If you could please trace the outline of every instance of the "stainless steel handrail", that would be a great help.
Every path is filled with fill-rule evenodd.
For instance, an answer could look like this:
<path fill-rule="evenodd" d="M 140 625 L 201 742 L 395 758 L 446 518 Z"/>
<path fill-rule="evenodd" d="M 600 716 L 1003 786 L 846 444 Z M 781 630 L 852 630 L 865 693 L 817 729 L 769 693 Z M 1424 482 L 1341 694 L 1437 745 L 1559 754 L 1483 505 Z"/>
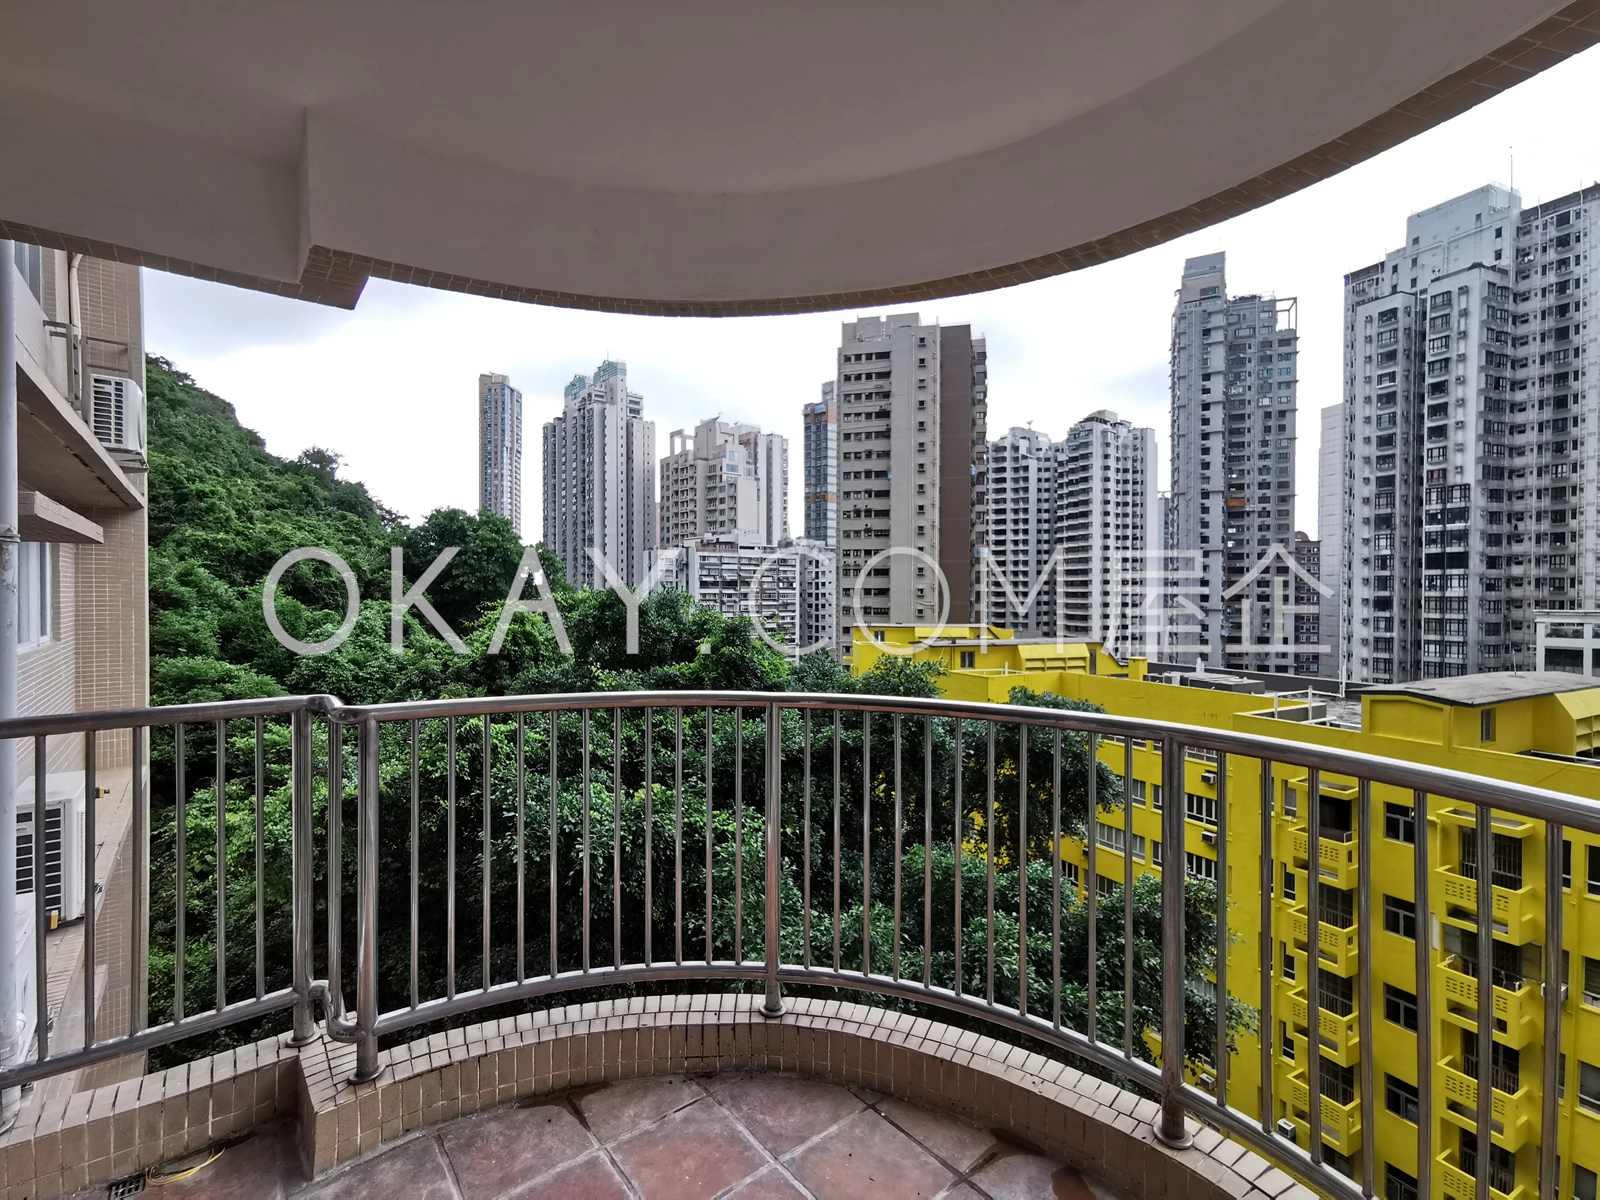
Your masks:
<path fill-rule="evenodd" d="M 1332 1195 L 1374 1195 L 1372 1070 L 1364 1055 L 1360 1090 L 1364 1145 L 1359 1184 L 1331 1167 L 1322 1153 L 1320 780 L 1332 775 L 1358 783 L 1359 1009 L 1363 1051 L 1372 1043 L 1370 809 L 1375 785 L 1412 795 L 1414 810 L 1418 985 L 1413 1019 L 1417 1027 L 1420 1185 L 1432 1172 L 1433 1085 L 1428 951 L 1429 797 L 1473 805 L 1479 858 L 1491 862 L 1489 831 L 1497 810 L 1546 822 L 1547 862 L 1560 862 L 1560 838 L 1567 828 L 1600 835 L 1600 800 L 1282 738 L 1068 709 L 836 694 L 705 690 L 481 697 L 360 706 L 324 694 L 0 721 L 0 740 L 33 740 L 36 761 L 44 764 L 48 738 L 103 730 L 133 730 L 137 763 L 153 728 L 175 729 L 178 864 L 173 1020 L 148 1026 L 144 1020 L 146 979 L 135 977 L 134 1021 L 125 1035 L 98 1036 L 90 1015 L 83 1046 L 57 1051 L 41 1035 L 35 1059 L 0 1073 L 0 1086 L 50 1075 L 293 1008 L 296 1042 L 316 1037 L 315 1009 L 323 1010 L 323 1032 L 358 1044 L 355 1079 L 375 1076 L 383 1067 L 377 1039 L 420 1024 L 545 995 L 646 981 L 747 980 L 764 990 L 759 1012 L 780 1017 L 783 987 L 819 984 L 930 1004 L 1040 1039 L 1154 1091 L 1162 1099 L 1156 1135 L 1181 1146 L 1193 1117 L 1224 1130 Z M 1251 789 L 1231 801 L 1224 777 L 1234 757 L 1260 762 L 1262 1113 L 1252 1117 L 1228 1103 L 1227 904 L 1218 904 L 1215 945 L 1198 949 L 1217 955 L 1214 1095 L 1185 1080 L 1184 1026 L 1189 950 L 1184 944 L 1189 876 L 1183 856 L 1185 763 L 1216 761 L 1218 889 L 1225 891 Z M 1306 1149 L 1276 1130 L 1272 1063 L 1279 1049 L 1273 1022 L 1275 773 L 1305 771 L 1308 828 Z M 1095 816 L 1132 780 L 1136 744 L 1161 757 L 1161 1004 L 1156 1026 L 1143 1031 L 1160 1038 L 1161 1067 L 1135 1057 L 1133 919 L 1134 835 L 1131 796 L 1124 801 L 1124 842 L 1120 879 L 1096 871 Z M 1090 963 L 1097 965 L 1110 920 L 1125 949 L 1120 980 L 1062 960 L 1062 857 L 1058 849 L 1050 868 L 1047 910 L 1030 909 L 1028 806 L 1043 798 L 1051 843 L 1059 847 L 1065 738 L 1087 768 L 1086 921 Z M 183 839 L 193 782 L 186 774 L 183 730 L 210 728 L 214 737 L 215 1007 L 192 1015 L 183 1001 L 184 916 L 190 910 Z M 289 987 L 267 991 L 261 913 L 264 721 L 287 721 L 292 837 L 292 971 Z M 378 973 L 380 923 L 403 929 L 405 921 L 379 911 L 380 834 L 384 808 L 385 728 L 402 725 L 409 773 L 410 969 L 404 1004 L 384 1010 Z M 434 997 L 419 980 L 419 876 L 434 865 L 419 859 L 419 726 L 441 721 L 447 729 L 446 987 Z M 227 795 L 215 781 L 254 782 L 256 930 L 253 997 L 229 1002 L 225 928 Z M 562 965 L 557 915 L 560 772 L 556 748 L 563 714 L 577 714 L 581 724 L 581 960 Z M 494 720 L 514 721 L 515 973 L 493 968 Z M 842 958 L 840 829 L 842 766 L 860 774 L 861 962 L 858 968 Z M 642 959 L 624 961 L 622 798 L 642 786 L 646 820 Z M 525 866 L 543 850 L 533 774 L 548 773 L 549 969 L 528 975 L 526 904 L 540 889 L 529 886 Z M 316 724 L 327 729 L 327 980 L 315 978 L 314 828 Z M 342 767 L 344 727 L 355 731 L 355 1003 L 345 1010 L 342 905 L 347 890 L 342 835 L 347 774 Z M 459 988 L 457 937 L 470 935 L 471 920 L 457 925 L 457 849 L 480 852 L 481 925 L 476 987 Z M 800 778 L 803 951 L 785 952 L 785 783 Z M 932 966 L 935 834 L 948 832 L 955 865 L 954 972 Z M 700 901 L 685 897 L 685 799 L 705 805 L 705 953 L 700 959 L 683 934 Z M 479 827 L 457 847 L 458 736 L 463 721 L 478 719 Z M 714 878 L 728 866 L 716 857 L 715 820 L 731 816 L 733 955 L 719 954 Z M 684 724 L 704 723 L 706 770 L 731 779 L 686 792 Z M 604 872 L 610 870 L 611 946 L 608 964 L 591 963 L 591 902 L 605 899 Z M 672 887 L 657 889 L 650 849 L 655 817 L 671 814 Z M 824 842 L 832 819 L 831 909 L 812 909 L 813 847 Z M 148 865 L 149 791 L 143 762 L 134 773 L 135 856 Z M 1014 920 L 1018 978 L 998 980 L 995 917 Z M 227 722 L 253 723 L 255 762 L 235 768 L 225 756 Z M 1493 963 L 1492 886 L 1479 886 L 1476 900 L 1479 963 Z M 1063 982 L 1087 984 L 1087 1016 L 1082 1031 L 1062 1016 Z M 1492 989 L 1479 987 L 1479 1063 L 1492 1059 Z M 1018 871 L 1016 913 L 997 909 L 997 862 Z M 1016 730 L 1015 771 L 997 783 L 996 731 Z M 652 941 L 658 902 L 671 907 L 671 958 L 657 958 Z M 1562 1019 L 1546 966 L 1547 1071 Z M 1558 1111 L 1546 1086 L 1540 1160 L 1551 1160 Z M 1101 780 L 1097 745 L 1121 744 L 1122 778 Z M 891 823 L 892 865 L 878 846 L 883 875 L 871 870 L 874 823 Z M 975 862 L 981 863 L 983 901 L 963 914 L 962 893 Z M 902 878 L 908 844 L 923 846 L 920 887 Z M 1106 1039 L 1108 1012 L 1096 1013 L 1120 988 L 1121 1036 Z M 1042 971 L 1029 963 L 1030 936 L 1048 931 L 1050 954 Z M 981 923 L 983 944 L 964 960 L 962 921 Z M 813 954 L 812 924 L 825 921 L 834 954 Z M 1099 911 L 1102 886 L 1121 889 L 1120 912 Z M 934 755 L 935 722 L 948 722 L 951 753 Z M 924 762 L 903 763 L 904 743 L 920 734 Z M 936 832 L 934 806 L 949 803 L 954 829 Z M 1547 905 L 1547 922 L 1559 940 L 1559 888 Z M 84 772 L 91 784 L 95 770 L 95 737 L 86 738 Z M 610 761 L 592 756 L 592 739 L 610 733 Z M 997 825 L 1016 816 L 1015 842 L 997 843 Z M 889 749 L 873 749 L 875 717 L 884 717 Z M 749 720 L 765 725 L 761 746 L 743 743 Z M 548 764 L 527 758 L 529 743 L 548 740 Z M 874 968 L 875 941 L 889 937 L 887 968 Z M 1477 1107 L 1481 1129 L 1491 1111 L 1490 1090 L 1480 1089 Z M 1028 987 L 1050 985 L 1049 1004 L 1030 1003 Z M 902 950 L 921 954 L 920 969 L 902 971 Z M 985 735 L 962 740 L 964 723 L 983 722 Z M 148 904 L 135 897 L 136 927 L 150 920 Z M 85 954 L 97 955 L 91 916 L 86 922 Z M 655 719 L 671 714 L 673 738 L 661 737 Z M 142 971 L 141 928 L 135 928 L 134 970 Z M 654 753 L 670 753 L 670 772 L 654 770 Z M 1052 769 L 1030 773 L 1029 757 L 1048 758 Z M 963 800 L 963 774 L 984 775 Z M 761 839 L 744 837 L 747 822 L 761 821 Z M 656 787 L 670 788 L 672 803 L 655 805 Z M 874 933 L 879 904 L 891 933 Z M 760 922 L 762 937 L 743 938 L 747 923 Z M 1478 1173 L 1478 1196 L 1486 1196 L 1488 1171 Z M 973 968 L 982 979 L 966 987 L 963 972 Z M 610 790 L 609 804 L 596 802 L 593 789 Z M 801 757 L 799 772 L 785 772 L 786 760 Z"/>

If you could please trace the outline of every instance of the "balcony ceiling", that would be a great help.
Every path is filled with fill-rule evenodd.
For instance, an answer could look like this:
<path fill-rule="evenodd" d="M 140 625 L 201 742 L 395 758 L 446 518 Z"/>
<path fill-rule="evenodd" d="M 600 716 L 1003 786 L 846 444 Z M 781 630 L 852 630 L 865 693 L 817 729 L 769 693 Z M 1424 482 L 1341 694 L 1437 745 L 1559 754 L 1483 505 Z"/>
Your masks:
<path fill-rule="evenodd" d="M 1239 0 L 1205 6 L 1186 0 L 882 0 L 878 3 L 616 0 L 603 4 L 288 0 L 270 5 L 174 0 L 11 0 L 0 22 L 0 233 L 338 305 L 353 305 L 369 276 L 524 300 L 622 311 L 703 315 L 812 310 L 900 302 L 996 287 L 1100 262 L 1232 216 L 1300 188 L 1447 118 L 1600 39 L 1594 0 L 1565 6 L 1545 0 Z"/>

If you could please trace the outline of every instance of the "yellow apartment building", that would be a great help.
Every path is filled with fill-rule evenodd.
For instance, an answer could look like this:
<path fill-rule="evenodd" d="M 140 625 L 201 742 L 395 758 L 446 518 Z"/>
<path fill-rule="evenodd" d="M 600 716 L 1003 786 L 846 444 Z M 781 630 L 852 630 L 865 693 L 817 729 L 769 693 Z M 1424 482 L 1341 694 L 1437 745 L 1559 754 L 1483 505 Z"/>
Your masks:
<path fill-rule="evenodd" d="M 1003 629 L 890 626 L 857 633 L 851 669 L 862 673 L 887 652 L 943 663 L 942 690 L 952 700 L 1006 702 L 1016 686 L 1093 703 L 1112 713 L 1292 739 L 1600 798 L 1600 685 L 1579 675 L 1502 673 L 1369 688 L 1358 701 L 1185 686 L 1148 676 L 1143 659 L 1121 664 L 1096 645 L 1020 641 Z M 1354 779 L 1322 778 L 1320 1035 L 1324 1158 L 1355 1177 L 1364 1139 L 1372 1138 L 1378 1193 L 1394 1200 L 1416 1200 L 1418 1175 L 1414 803 L 1411 792 L 1375 784 L 1371 790 L 1372 1047 L 1361 1045 L 1358 989 L 1357 818 Z M 1544 824 L 1507 815 L 1495 819 L 1492 879 L 1495 920 L 1492 1191 L 1508 1200 L 1538 1196 L 1546 890 Z M 1432 926 L 1430 930 L 1434 1196 L 1473 1200 L 1476 1153 L 1476 850 L 1471 806 L 1433 796 L 1427 811 Z M 1564 844 L 1564 945 L 1567 987 L 1560 1034 L 1559 1196 L 1595 1200 L 1600 1160 L 1600 839 L 1574 832 Z M 1307 1023 L 1308 835 L 1305 769 L 1277 764 L 1273 770 L 1272 1027 L 1263 1032 L 1273 1059 L 1272 1119 L 1281 1132 L 1308 1146 Z M 1163 797 L 1160 748 L 1134 741 L 1131 797 L 1126 809 L 1095 814 L 1096 869 L 1102 888 L 1121 882 L 1130 831 L 1136 874 L 1157 870 L 1176 852 L 1160 844 L 1163 802 L 1184 803 L 1187 816 L 1183 862 L 1194 875 L 1217 878 L 1217 762 L 1198 748 L 1187 754 L 1184 798 Z M 1258 760 L 1229 756 L 1224 821 L 1230 932 L 1227 990 L 1254 1008 L 1260 1000 L 1260 766 Z M 1228 1067 L 1229 1103 L 1259 1118 L 1262 1038 L 1242 1037 Z M 1372 1054 L 1375 1129 L 1361 1128 L 1361 1055 Z M 1088 847 L 1076 838 L 1061 849 L 1065 875 L 1082 890 Z M 1100 757 L 1122 774 L 1126 747 L 1103 738 Z"/>

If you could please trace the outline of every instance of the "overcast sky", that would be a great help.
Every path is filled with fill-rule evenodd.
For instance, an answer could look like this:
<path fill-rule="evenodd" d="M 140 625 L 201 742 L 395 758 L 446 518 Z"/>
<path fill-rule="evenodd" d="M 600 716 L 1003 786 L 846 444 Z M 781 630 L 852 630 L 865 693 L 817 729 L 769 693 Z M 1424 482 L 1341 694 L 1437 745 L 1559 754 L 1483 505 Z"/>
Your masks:
<path fill-rule="evenodd" d="M 284 457 L 318 444 L 343 456 L 342 476 L 364 481 L 380 501 L 414 520 L 441 506 L 476 508 L 476 385 L 479 372 L 505 372 L 524 395 L 523 532 L 530 542 L 541 534 L 540 426 L 559 410 L 563 385 L 608 357 L 624 359 L 664 454 L 668 432 L 714 415 L 758 424 L 790 437 L 791 527 L 802 533 L 800 411 L 832 374 L 842 314 L 698 320 L 608 315 L 509 303 L 372 280 L 354 313 L 149 271 L 145 278 L 147 346 L 235 405 L 241 420 Z M 1406 216 L 1490 181 L 1514 183 L 1527 205 L 1555 198 L 1600 179 L 1600 138 L 1593 124 L 1593 82 L 1600 67 L 1599 48 L 1583 53 L 1446 124 L 1338 176 L 1246 216 L 1103 266 L 1002 291 L 920 305 L 923 320 L 971 324 L 989 342 L 989 436 L 1029 423 L 1055 438 L 1093 409 L 1108 408 L 1158 431 L 1165 487 L 1168 420 L 1167 357 L 1172 300 L 1185 257 L 1226 250 L 1229 291 L 1298 297 L 1301 339 L 1297 527 L 1315 535 L 1319 410 L 1340 399 L 1342 277 L 1403 243 Z"/>

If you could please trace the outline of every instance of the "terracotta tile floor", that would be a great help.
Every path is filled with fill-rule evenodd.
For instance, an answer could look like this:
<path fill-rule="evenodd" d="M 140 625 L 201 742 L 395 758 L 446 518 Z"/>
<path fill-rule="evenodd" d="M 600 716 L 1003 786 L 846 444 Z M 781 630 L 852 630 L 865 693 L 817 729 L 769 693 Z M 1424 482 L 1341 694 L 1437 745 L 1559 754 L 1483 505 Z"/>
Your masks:
<path fill-rule="evenodd" d="M 291 1129 L 272 1130 L 233 1147 L 194 1177 L 162 1187 L 163 1200 L 344 1200 L 367 1196 L 391 1200 L 495 1200 L 500 1197 L 550 1197 L 565 1200 L 706 1200 L 722 1196 L 742 1200 L 940 1198 L 947 1200 L 1117 1200 L 1098 1182 L 980 1129 L 893 1099 L 808 1080 L 764 1074 L 727 1073 L 703 1078 L 659 1077 L 600 1086 L 456 1121 L 309 1184 L 302 1174 Z"/>

